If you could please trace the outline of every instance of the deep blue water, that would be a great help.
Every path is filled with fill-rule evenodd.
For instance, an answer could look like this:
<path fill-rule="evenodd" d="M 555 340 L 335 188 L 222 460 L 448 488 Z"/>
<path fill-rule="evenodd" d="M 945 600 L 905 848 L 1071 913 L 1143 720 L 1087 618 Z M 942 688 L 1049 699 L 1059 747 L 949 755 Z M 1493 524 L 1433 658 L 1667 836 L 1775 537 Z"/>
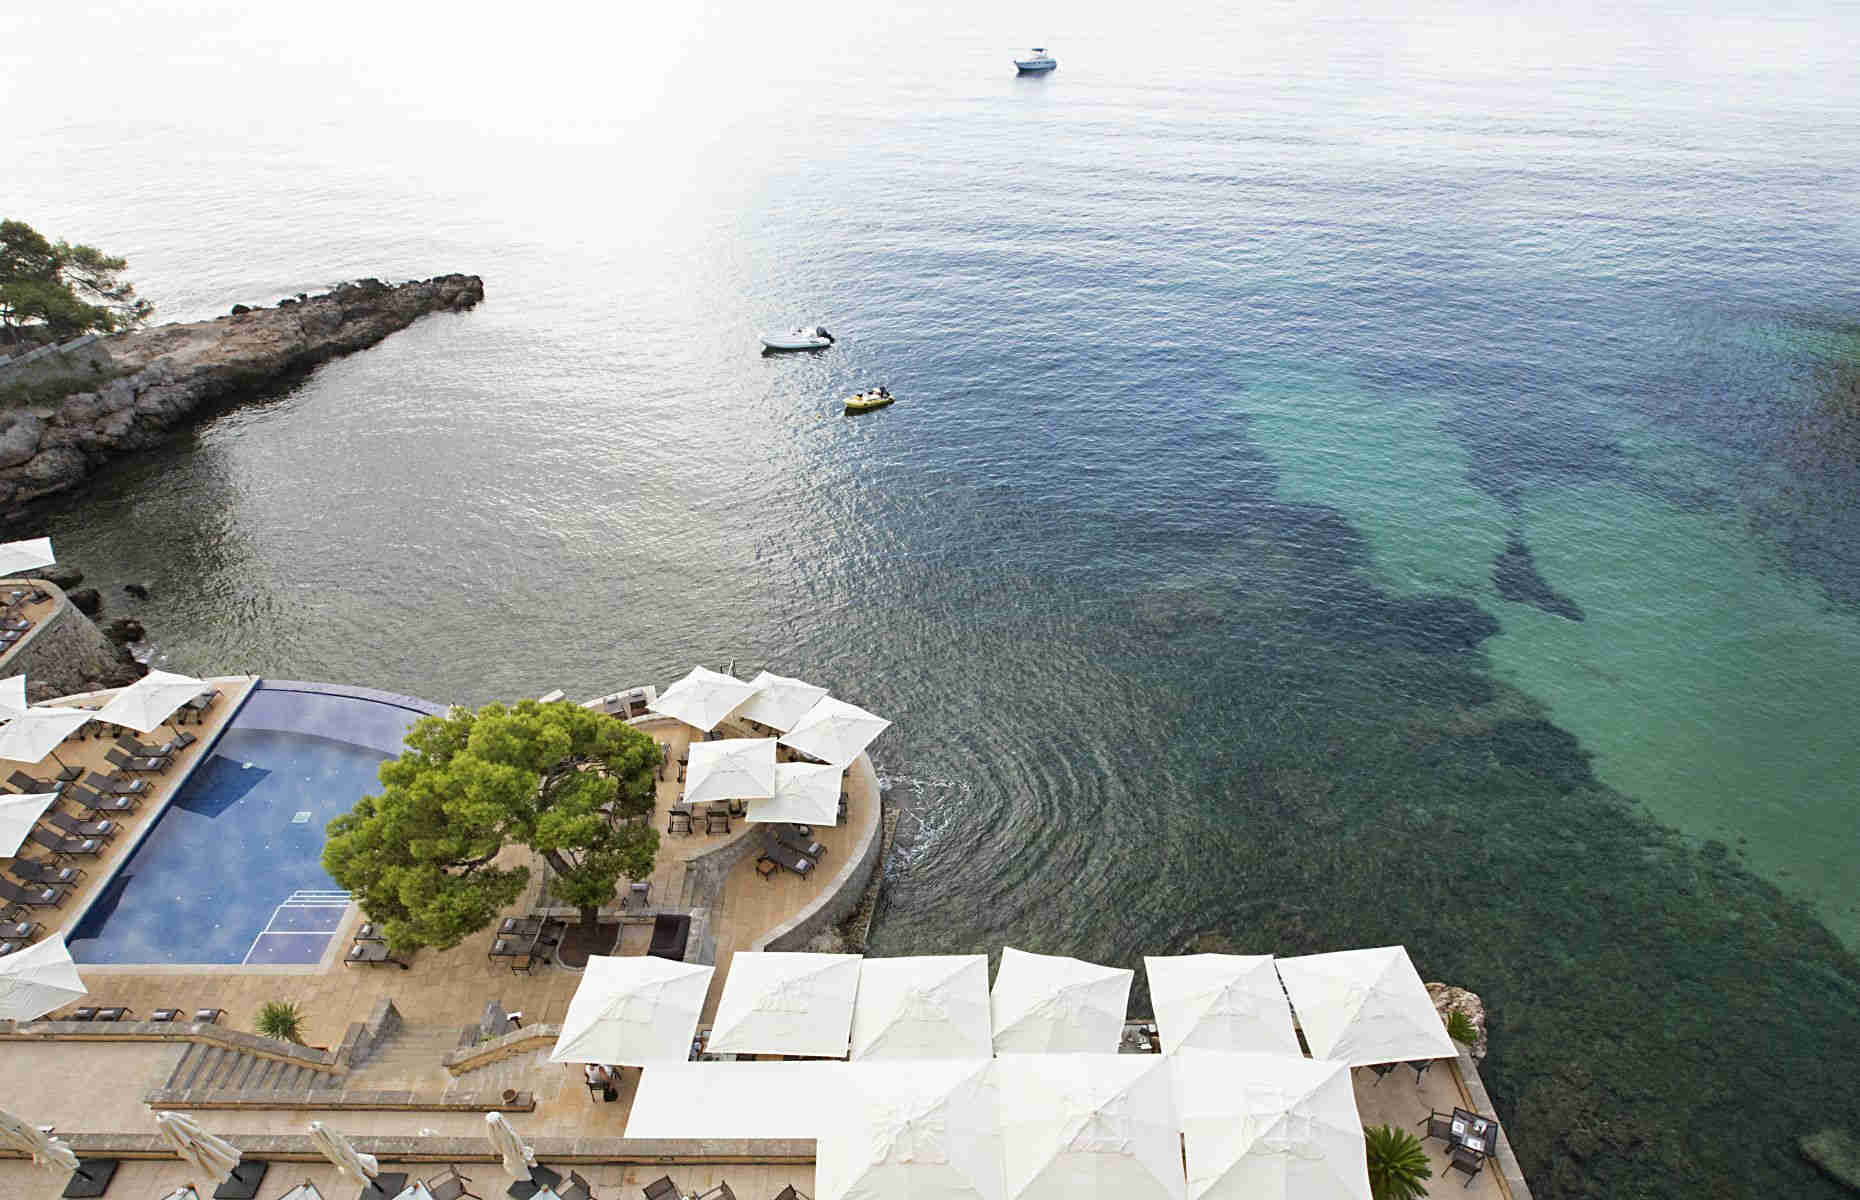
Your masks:
<path fill-rule="evenodd" d="M 347 905 L 328 896 L 292 899 L 300 892 L 333 892 L 338 889 L 319 863 L 325 825 L 378 785 L 375 772 L 383 756 L 348 743 L 287 732 L 239 728 L 234 722 L 68 938 L 74 959 L 81 963 L 309 963 L 319 961 Z"/>
<path fill-rule="evenodd" d="M 1482 992 L 1495 1030 L 1486 1076 L 1541 1195 L 1824 1194 L 1791 1142 L 1809 1124 L 1856 1124 L 1860 918 L 1851 715 L 1860 705 L 1860 421 L 1850 400 L 1860 365 L 1860 8 L 1842 3 L 1519 7 L 1471 4 L 891 7 L 597 9 L 543 22 L 333 4 L 318 17 L 224 4 L 0 13 L 5 205 L 50 231 L 122 252 L 166 318 L 198 318 L 355 276 L 479 272 L 489 297 L 476 313 L 431 320 L 120 469 L 37 524 L 123 608 L 117 584 L 150 583 L 144 616 L 173 667 L 353 681 L 446 701 L 603 692 L 729 661 L 811 678 L 898 722 L 874 750 L 906 819 L 873 936 L 882 954 L 1022 947 L 1125 964 L 1213 936 L 1252 953 L 1405 942 L 1423 972 Z M 825 355 L 764 359 L 755 335 L 806 320 L 843 336 Z M 901 398 L 881 414 L 844 420 L 839 397 L 882 381 Z M 1018 80 L 1006 64 L 1017 41 L 1053 47 L 1059 72 Z M 1767 1100 L 1734 1141 L 1711 1097 Z"/>

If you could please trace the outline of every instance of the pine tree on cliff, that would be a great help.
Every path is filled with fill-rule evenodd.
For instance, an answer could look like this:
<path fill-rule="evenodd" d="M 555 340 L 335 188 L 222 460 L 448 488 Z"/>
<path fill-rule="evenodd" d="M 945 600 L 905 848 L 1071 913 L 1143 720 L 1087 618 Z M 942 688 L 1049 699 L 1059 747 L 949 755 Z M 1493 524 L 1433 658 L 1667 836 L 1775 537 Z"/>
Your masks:
<path fill-rule="evenodd" d="M 57 339 L 92 331 L 110 332 L 138 325 L 153 313 L 153 304 L 136 297 L 134 286 L 120 278 L 128 263 L 88 245 L 51 242 L 23 221 L 0 220 L 0 341 L 17 342 L 22 328 L 38 326 Z"/>

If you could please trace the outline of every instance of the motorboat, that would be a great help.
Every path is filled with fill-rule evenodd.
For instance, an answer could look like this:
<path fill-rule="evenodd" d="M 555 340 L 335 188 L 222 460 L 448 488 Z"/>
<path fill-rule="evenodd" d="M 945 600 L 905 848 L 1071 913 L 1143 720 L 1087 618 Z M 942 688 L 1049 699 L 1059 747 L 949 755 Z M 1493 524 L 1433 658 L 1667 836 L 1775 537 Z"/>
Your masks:
<path fill-rule="evenodd" d="M 1053 71 L 1057 66 L 1057 61 L 1044 48 L 1034 47 L 1023 57 L 1014 59 L 1019 74 L 1035 74 Z"/>
<path fill-rule="evenodd" d="M 855 394 L 844 401 L 845 413 L 856 414 L 872 411 L 892 404 L 896 398 L 882 385 L 868 391 Z"/>
<path fill-rule="evenodd" d="M 791 351 L 824 349 L 834 344 L 835 338 L 823 326 L 797 328 L 785 334 L 764 334 L 760 340 L 766 349 L 776 351 Z"/>

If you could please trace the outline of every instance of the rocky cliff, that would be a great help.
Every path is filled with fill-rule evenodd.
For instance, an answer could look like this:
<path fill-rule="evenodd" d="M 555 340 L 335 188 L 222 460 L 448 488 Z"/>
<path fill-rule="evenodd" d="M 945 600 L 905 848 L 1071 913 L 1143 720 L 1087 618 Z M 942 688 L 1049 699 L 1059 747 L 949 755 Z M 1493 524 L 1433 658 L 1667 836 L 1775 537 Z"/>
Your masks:
<path fill-rule="evenodd" d="M 71 488 L 118 454 L 153 445 L 210 403 L 228 399 L 332 358 L 371 346 L 428 313 L 470 309 L 483 298 L 483 283 L 477 276 L 449 275 L 392 286 L 371 279 L 343 285 L 324 295 L 282 301 L 276 308 L 235 308 L 232 315 L 205 322 L 166 325 L 115 335 L 98 343 L 109 355 L 116 377 L 94 390 L 71 394 L 54 404 L 0 412 L 0 506 L 8 507 Z"/>

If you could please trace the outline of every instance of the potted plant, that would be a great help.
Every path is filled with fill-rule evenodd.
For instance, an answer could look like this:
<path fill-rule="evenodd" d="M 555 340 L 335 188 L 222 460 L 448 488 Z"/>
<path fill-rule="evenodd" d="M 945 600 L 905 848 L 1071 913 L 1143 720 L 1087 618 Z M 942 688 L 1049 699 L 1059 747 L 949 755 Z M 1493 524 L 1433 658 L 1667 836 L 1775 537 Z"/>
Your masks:
<path fill-rule="evenodd" d="M 1383 1125 L 1363 1129 L 1371 1194 L 1374 1200 L 1419 1200 L 1427 1195 L 1425 1181 L 1432 1177 L 1432 1170 L 1420 1140 L 1408 1131 Z"/>

